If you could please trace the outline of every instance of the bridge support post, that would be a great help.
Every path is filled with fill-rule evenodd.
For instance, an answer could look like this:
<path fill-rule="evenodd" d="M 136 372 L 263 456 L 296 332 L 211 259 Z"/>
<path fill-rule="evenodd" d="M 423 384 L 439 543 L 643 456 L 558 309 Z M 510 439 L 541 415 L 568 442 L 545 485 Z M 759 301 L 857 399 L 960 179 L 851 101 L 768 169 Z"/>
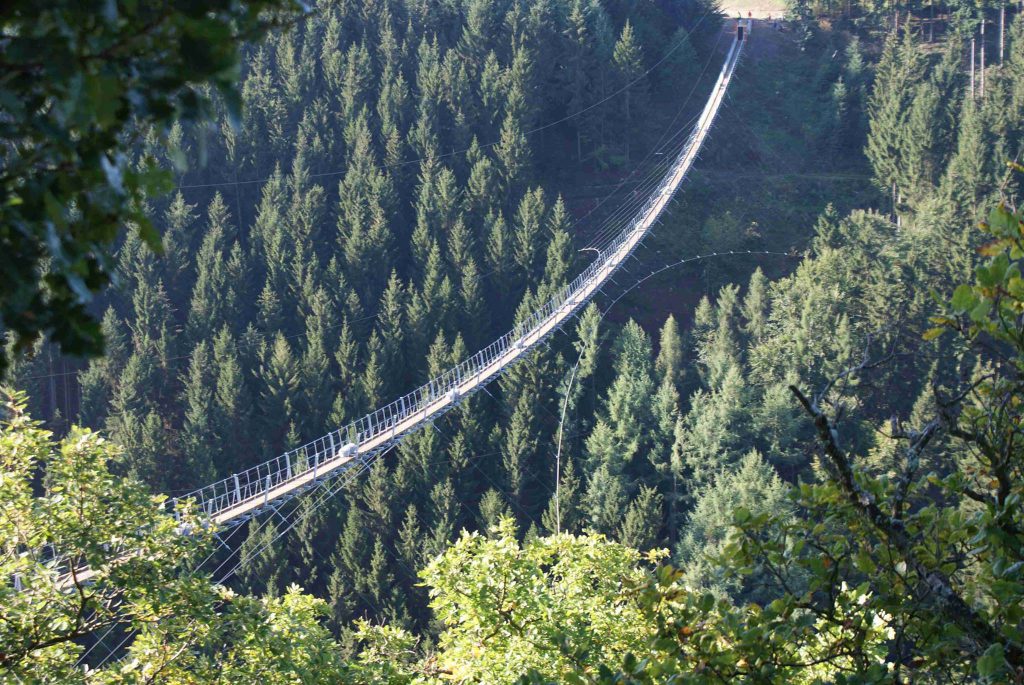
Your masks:
<path fill-rule="evenodd" d="M 235 489 L 235 497 L 236 503 L 240 503 L 241 499 L 240 484 L 239 479 L 237 474 L 233 474 L 233 477 Z"/>
<path fill-rule="evenodd" d="M 271 485 L 271 476 L 268 474 L 266 477 L 265 482 L 264 493 L 263 504 L 266 505 L 268 501 L 269 492 Z"/>

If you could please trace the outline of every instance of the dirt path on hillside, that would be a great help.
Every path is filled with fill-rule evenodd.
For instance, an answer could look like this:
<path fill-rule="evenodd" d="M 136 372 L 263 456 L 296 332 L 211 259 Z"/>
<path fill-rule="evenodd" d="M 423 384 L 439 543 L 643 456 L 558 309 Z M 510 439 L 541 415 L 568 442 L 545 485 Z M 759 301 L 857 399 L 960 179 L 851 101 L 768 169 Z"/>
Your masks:
<path fill-rule="evenodd" d="M 761 19 L 754 19 L 751 31 L 751 38 L 746 47 L 747 52 L 746 59 L 759 60 L 775 58 L 779 51 L 783 42 L 791 39 L 792 34 L 785 29 L 782 22 L 775 19 L 778 15 L 772 15 L 773 20 Z M 779 28 L 772 28 L 776 22 Z"/>
<path fill-rule="evenodd" d="M 725 16 L 733 18 L 739 15 L 747 17 L 749 12 L 751 17 L 755 19 L 766 19 L 770 16 L 774 18 L 781 18 L 785 12 L 785 2 L 781 0 L 723 0 L 721 8 Z"/>

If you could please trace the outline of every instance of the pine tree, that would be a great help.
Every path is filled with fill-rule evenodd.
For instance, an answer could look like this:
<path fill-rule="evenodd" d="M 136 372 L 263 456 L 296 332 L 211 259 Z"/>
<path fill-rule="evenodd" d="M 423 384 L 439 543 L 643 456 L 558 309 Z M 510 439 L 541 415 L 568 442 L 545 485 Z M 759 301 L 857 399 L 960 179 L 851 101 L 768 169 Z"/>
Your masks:
<path fill-rule="evenodd" d="M 285 212 L 288 195 L 285 179 L 280 164 L 276 164 L 273 172 L 261 190 L 261 197 L 254 222 L 249 232 L 250 250 L 254 261 L 258 263 L 269 287 L 279 294 L 285 285 L 284 265 L 291 261 L 291 246 L 287 240 Z"/>
<path fill-rule="evenodd" d="M 625 545 L 643 551 L 647 551 L 657 545 L 660 539 L 660 532 L 663 525 L 662 498 L 653 487 L 641 486 L 636 496 L 629 507 L 619 532 L 619 540 Z"/>
<path fill-rule="evenodd" d="M 485 252 L 485 259 L 487 270 L 494 275 L 496 282 L 506 283 L 508 275 L 512 269 L 512 250 L 505 221 L 499 210 L 497 213 L 489 214 L 485 222 L 487 229 L 487 242 Z"/>
<path fill-rule="evenodd" d="M 181 446 L 183 454 L 195 483 L 212 482 L 216 477 L 217 455 L 211 454 L 211 446 L 215 433 L 215 427 L 213 421 L 213 409 L 215 389 L 215 381 L 210 345 L 205 341 L 201 341 L 192 352 L 180 402 L 184 407 L 184 418 L 181 434 Z"/>
<path fill-rule="evenodd" d="M 349 48 L 345 56 L 344 69 L 344 74 L 339 95 L 341 106 L 341 115 L 344 121 L 350 121 L 365 107 L 369 106 L 370 94 L 374 73 L 369 52 L 364 42 L 357 44 L 353 43 Z"/>
<path fill-rule="evenodd" d="M 222 323 L 236 321 L 231 308 L 234 303 L 234 290 L 228 279 L 226 264 L 233 233 L 227 207 L 222 196 L 217 192 L 207 210 L 208 223 L 202 244 L 196 259 L 197 273 L 188 318 L 189 339 L 196 342 L 203 339 L 211 339 Z"/>
<path fill-rule="evenodd" d="M 249 524 L 246 538 L 239 551 L 239 566 L 238 575 L 250 594 L 277 596 L 283 587 L 285 562 L 276 526 L 273 520 L 261 521 L 253 517 Z"/>
<path fill-rule="evenodd" d="M 407 506 L 402 524 L 398 532 L 397 550 L 404 562 L 403 567 L 409 569 L 418 570 L 423 560 L 421 550 L 422 533 L 419 524 L 417 509 L 413 503 Z M 406 581 L 411 583 L 416 581 L 416 576 L 407 576 Z"/>
<path fill-rule="evenodd" d="M 622 128 L 625 162 L 628 167 L 630 161 L 630 146 L 633 134 L 635 112 L 643 109 L 647 99 L 647 87 L 642 52 L 636 40 L 631 23 L 627 19 L 620 36 L 614 47 L 613 57 L 619 88 L 623 88 Z"/>
<path fill-rule="evenodd" d="M 335 361 L 338 369 L 336 379 L 338 390 L 330 417 L 331 424 L 338 426 L 344 425 L 348 419 L 354 417 L 358 410 L 362 405 L 359 393 L 358 371 L 359 367 L 359 350 L 347 318 L 343 322 L 337 337 L 337 349 L 335 353 Z"/>
<path fill-rule="evenodd" d="M 699 391 L 690 398 L 690 409 L 683 418 L 685 453 L 683 457 L 693 482 L 692 487 L 702 487 L 708 484 L 719 470 L 726 468 L 738 459 L 741 447 L 746 444 L 743 418 L 746 412 L 748 392 L 740 370 L 734 366 L 725 373 L 719 388 L 710 392 Z"/>
<path fill-rule="evenodd" d="M 459 319 L 464 322 L 462 328 L 468 343 L 474 349 L 483 344 L 490 327 L 490 312 L 484 298 L 483 287 L 478 269 L 474 260 L 470 258 L 460 272 L 461 279 L 459 296 L 462 315 Z"/>
<path fill-rule="evenodd" d="M 91 361 L 86 371 L 79 375 L 80 395 L 79 408 L 79 424 L 96 429 L 102 427 L 106 421 L 111 399 L 129 354 L 129 346 L 120 320 L 113 307 L 107 307 L 100 324 L 106 348 L 105 356 Z M 14 386 L 27 389 L 26 384 L 22 383 Z"/>
<path fill-rule="evenodd" d="M 574 345 L 580 357 L 578 373 L 578 378 L 582 380 L 591 376 L 597 371 L 602 341 L 600 326 L 602 315 L 596 304 L 590 303 L 583 311 L 579 318 L 577 326 L 577 340 Z"/>
<path fill-rule="evenodd" d="M 395 582 L 395 577 L 391 570 L 384 544 L 379 536 L 375 536 L 373 549 L 371 553 L 369 565 L 365 573 L 360 579 L 363 586 L 363 593 L 376 615 L 386 619 L 390 622 L 397 623 L 403 612 L 399 606 L 401 602 Z"/>
<path fill-rule="evenodd" d="M 738 286 L 724 286 L 720 292 L 714 312 L 715 323 L 713 329 L 706 329 L 698 343 L 697 356 L 705 385 L 713 389 L 720 388 L 726 375 L 730 370 L 741 367 L 741 352 L 737 332 L 737 324 L 735 312 L 738 295 Z"/>
<path fill-rule="evenodd" d="M 682 84 L 689 84 L 694 82 L 699 74 L 700 66 L 695 49 L 691 40 L 690 32 L 685 26 L 679 26 L 666 43 L 672 51 L 665 60 L 652 74 L 658 81 L 657 89 L 661 90 L 678 86 Z"/>
<path fill-rule="evenodd" d="M 455 498 L 454 489 L 451 480 L 446 478 L 434 486 L 430 494 L 431 532 L 429 537 L 425 544 L 425 551 L 428 557 L 433 557 L 442 552 L 454 538 L 460 516 L 459 505 Z"/>
<path fill-rule="evenodd" d="M 328 584 L 329 601 L 335 625 L 339 628 L 346 626 L 354 617 L 364 601 L 357 593 L 357 583 L 368 565 L 369 552 L 363 517 L 357 508 L 351 507 L 348 511 L 346 520 L 331 559 L 332 572 Z"/>
<path fill-rule="evenodd" d="M 675 317 L 670 314 L 667 318 L 659 334 L 659 350 L 655 364 L 656 370 L 663 380 L 668 379 L 677 389 L 681 387 L 684 372 L 683 341 Z"/>
<path fill-rule="evenodd" d="M 509 420 L 501 451 L 501 461 L 504 474 L 504 489 L 516 512 L 521 514 L 528 511 L 528 487 L 530 483 L 532 466 L 537 456 L 538 447 L 537 432 L 537 422 L 535 410 L 537 398 L 532 392 L 526 391 L 521 393 Z"/>
<path fill-rule="evenodd" d="M 382 344 L 382 355 L 381 362 L 387 371 L 382 392 L 386 396 L 394 395 L 401 390 L 393 381 L 401 381 L 405 378 L 407 347 L 406 337 L 407 328 L 406 319 L 407 297 L 404 286 L 396 271 L 393 270 L 387 284 L 378 309 L 377 328 Z"/>
<path fill-rule="evenodd" d="M 570 220 L 561 195 L 559 196 L 551 210 L 548 219 L 548 228 L 551 236 L 547 249 L 546 262 L 540 287 L 538 289 L 538 296 L 541 301 L 545 301 L 555 296 L 559 290 L 569 283 L 574 256 L 571 240 L 568 231 Z"/>
<path fill-rule="evenodd" d="M 552 496 L 540 520 L 544 528 L 550 535 L 559 531 L 565 533 L 581 533 L 580 490 L 580 479 L 576 476 L 572 458 L 563 456 L 563 462 L 556 509 L 556 498 Z"/>
<path fill-rule="evenodd" d="M 586 491 L 582 498 L 583 508 L 587 515 L 588 527 L 607 534 L 613 534 L 621 523 L 628 503 L 631 485 L 623 472 L 624 466 L 623 453 L 611 427 L 604 420 L 599 419 L 586 443 L 588 473 Z"/>
<path fill-rule="evenodd" d="M 504 119 L 499 136 L 499 142 L 495 149 L 495 155 L 500 166 L 501 176 L 503 189 L 507 196 L 511 195 L 513 189 L 528 181 L 531 162 L 530 149 L 526 138 L 524 124 L 513 113 L 509 113 Z"/>
<path fill-rule="evenodd" d="M 492 50 L 486 56 L 479 80 L 480 106 L 484 114 L 484 124 L 481 136 L 486 140 L 494 140 L 498 131 L 503 109 L 505 76 L 500 62 L 496 53 Z"/>
<path fill-rule="evenodd" d="M 346 139 L 349 150 L 349 160 L 345 175 L 339 187 L 338 224 L 338 239 L 343 251 L 347 276 L 356 287 L 364 301 L 376 301 L 387 274 L 379 266 L 387 263 L 393 237 L 387 219 L 394 212 L 395 192 L 391 179 L 380 169 L 374 149 L 368 113 L 363 109 L 346 131 Z"/>
<path fill-rule="evenodd" d="M 165 228 L 162 235 L 164 254 L 162 262 L 163 272 L 163 279 L 167 286 L 173 302 L 184 293 L 189 291 L 191 287 L 188 277 L 188 269 L 193 249 L 194 235 L 194 225 L 199 216 L 195 211 L 196 205 L 187 203 L 179 190 L 162 216 Z"/>
<path fill-rule="evenodd" d="M 756 343 L 765 335 L 767 322 L 769 299 L 767 288 L 767 280 L 759 266 L 751 276 L 741 308 L 744 320 L 743 329 L 752 341 Z"/>
<path fill-rule="evenodd" d="M 647 452 L 647 456 L 653 470 L 649 476 L 649 482 L 657 487 L 664 488 L 669 481 L 671 450 L 675 435 L 675 426 L 679 418 L 679 394 L 674 384 L 666 377 L 659 386 L 652 403 L 651 446 Z"/>
<path fill-rule="evenodd" d="M 282 86 L 282 90 L 289 108 L 293 111 L 299 110 L 312 79 L 314 66 L 313 62 L 302 59 L 301 48 L 296 44 L 299 33 L 298 28 L 283 33 L 278 41 L 275 52 L 277 72 Z"/>
<path fill-rule="evenodd" d="M 990 136 L 987 132 L 982 111 L 971 98 L 965 98 L 957 141 L 957 148 L 947 168 L 941 192 L 952 204 L 958 216 L 965 222 L 972 222 L 977 219 L 984 198 L 991 187 L 989 174 L 987 149 L 990 143 Z"/>
<path fill-rule="evenodd" d="M 214 340 L 213 349 L 213 364 L 216 374 L 212 420 L 216 437 L 212 442 L 216 453 L 221 457 L 215 462 L 225 474 L 247 464 L 250 457 L 257 449 L 257 444 L 251 430 L 253 403 L 251 391 L 245 379 L 252 373 L 243 364 L 237 344 L 225 325 Z"/>
<path fill-rule="evenodd" d="M 583 0 L 573 0 L 565 32 L 567 43 L 566 69 L 564 70 L 565 86 L 568 97 L 567 108 L 570 113 L 585 112 L 594 100 L 592 85 L 596 62 L 594 51 L 595 40 L 590 23 L 588 4 Z M 575 119 L 576 139 L 576 158 L 582 165 L 584 142 L 590 142 L 594 137 L 594 115 L 583 115 Z"/>
<path fill-rule="evenodd" d="M 498 187 L 494 165 L 490 157 L 483 154 L 474 138 L 467 157 L 472 157 L 475 149 L 477 158 L 472 164 L 466 185 L 464 202 L 466 214 L 466 221 L 470 224 L 477 224 L 483 222 L 491 209 Z"/>
<path fill-rule="evenodd" d="M 394 484 L 387 463 L 382 459 L 378 459 L 371 465 L 368 476 L 362 484 L 359 497 L 365 512 L 370 520 L 371 529 L 379 535 L 391 535 L 393 531 L 393 520 L 392 503 L 396 500 Z"/>
<path fill-rule="evenodd" d="M 429 512 L 430 502 L 429 497 L 431 489 L 444 474 L 445 450 L 438 430 L 418 431 L 409 436 L 399 445 L 396 466 L 392 479 L 394 483 L 396 495 L 402 498 L 403 502 L 416 503 L 424 512 Z"/>
<path fill-rule="evenodd" d="M 305 338 L 306 343 L 300 363 L 300 394 L 304 409 L 301 424 L 307 434 L 314 434 L 322 429 L 330 411 L 335 394 L 331 381 L 332 373 L 330 357 L 325 346 L 324 335 L 326 329 L 330 327 L 322 321 L 322 314 L 318 312 L 310 315 L 306 320 L 307 330 Z"/>
<path fill-rule="evenodd" d="M 917 85 L 902 133 L 904 140 L 901 164 L 902 174 L 897 184 L 903 191 L 905 200 L 912 209 L 917 209 L 935 190 L 943 162 L 942 150 L 939 146 L 944 114 L 940 91 L 934 83 L 926 81 Z"/>
<path fill-rule="evenodd" d="M 499 491 L 493 488 L 491 488 L 486 491 L 481 500 L 479 506 L 479 515 L 481 528 L 485 531 L 489 532 L 496 527 L 502 519 L 512 517 L 512 512 L 505 499 Z"/>
<path fill-rule="evenodd" d="M 538 187 L 523 196 L 516 214 L 512 255 L 513 260 L 524 283 L 531 286 L 536 283 L 538 265 L 537 259 L 541 241 L 541 233 L 545 218 L 546 208 L 543 190 Z"/>
<path fill-rule="evenodd" d="M 608 392 L 606 403 L 607 421 L 612 431 L 625 463 L 630 463 L 635 457 L 651 447 L 651 434 L 653 420 L 650 401 L 655 389 L 652 373 L 650 340 L 639 325 L 630 320 L 621 332 L 618 342 L 618 352 L 615 364 L 615 378 Z"/>
<path fill-rule="evenodd" d="M 140 281 L 136 286 L 132 294 L 132 307 L 134 314 L 134 320 L 132 328 L 134 340 L 138 346 L 141 340 L 158 342 L 163 346 L 169 346 L 176 341 L 169 335 L 170 329 L 173 324 L 173 310 L 162 281 L 158 277 L 154 282 Z"/>
<path fill-rule="evenodd" d="M 302 578 L 302 587 L 311 592 L 326 588 L 326 582 L 322 575 L 326 561 L 325 556 L 329 550 L 327 541 L 331 532 L 331 514 L 329 506 L 321 506 L 314 498 L 302 498 L 297 505 L 295 529 L 284 536 L 290 562 L 287 576 L 293 578 Z"/>
<path fill-rule="evenodd" d="M 475 247 L 473 238 L 462 214 L 456 220 L 447 241 L 447 262 L 452 272 L 457 274 L 462 272 L 474 257 Z"/>
<path fill-rule="evenodd" d="M 900 191 L 898 184 L 903 177 L 902 163 L 905 140 L 903 136 L 909 104 L 915 86 L 924 73 L 923 58 L 915 48 L 909 31 L 905 31 L 902 40 L 894 34 L 887 39 L 876 72 L 875 84 L 868 102 L 870 117 L 870 127 L 865 152 L 873 167 L 875 176 L 885 189 L 892 192 L 895 213 Z"/>
<path fill-rule="evenodd" d="M 709 560 L 722 551 L 733 523 L 733 512 L 741 506 L 755 516 L 763 513 L 784 514 L 791 506 L 788 501 L 786 484 L 779 478 L 773 467 L 766 463 L 755 450 L 743 455 L 736 469 L 721 472 L 713 482 L 698 492 L 695 505 L 686 522 L 676 554 L 685 567 L 687 580 L 696 587 L 718 585 L 717 578 L 711 576 Z M 725 588 L 733 591 L 734 595 L 739 588 L 735 584 Z M 750 584 L 755 585 L 758 577 L 756 572 Z"/>
<path fill-rule="evenodd" d="M 289 426 L 289 422 L 295 417 L 294 404 L 298 392 L 300 380 L 300 368 L 294 357 L 290 346 L 284 336 L 278 333 L 267 352 L 259 371 L 259 377 L 262 388 L 259 404 L 260 414 L 264 423 L 263 429 L 265 452 L 274 453 L 282 451 L 285 446 L 285 439 Z"/>
<path fill-rule="evenodd" d="M 367 345 L 367 352 L 363 372 L 360 377 L 359 387 L 360 391 L 359 396 L 363 403 L 362 409 L 369 410 L 382 404 L 384 382 L 382 378 L 384 372 L 381 361 L 382 353 L 382 345 L 376 331 L 374 331 Z"/>

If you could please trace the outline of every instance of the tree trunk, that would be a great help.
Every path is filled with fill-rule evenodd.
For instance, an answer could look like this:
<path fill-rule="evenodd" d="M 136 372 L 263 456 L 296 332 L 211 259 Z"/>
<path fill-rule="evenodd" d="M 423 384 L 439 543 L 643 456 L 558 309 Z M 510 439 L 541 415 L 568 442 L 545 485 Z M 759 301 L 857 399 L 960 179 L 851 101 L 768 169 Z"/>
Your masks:
<path fill-rule="evenodd" d="M 983 99 L 985 95 L 985 21 L 984 10 L 982 13 L 982 20 L 980 30 L 980 67 L 979 71 L 980 75 L 980 95 Z"/>
<path fill-rule="evenodd" d="M 933 0 L 930 5 L 929 36 L 928 41 L 930 43 L 934 41 L 934 33 L 935 11 L 935 1 Z"/>
<path fill-rule="evenodd" d="M 999 65 L 1002 66 L 1004 59 L 1004 52 L 1005 20 L 1005 3 L 1000 5 L 999 24 Z"/>
<path fill-rule="evenodd" d="M 972 35 L 971 44 L 970 69 L 970 92 L 972 101 L 975 97 L 975 39 Z"/>

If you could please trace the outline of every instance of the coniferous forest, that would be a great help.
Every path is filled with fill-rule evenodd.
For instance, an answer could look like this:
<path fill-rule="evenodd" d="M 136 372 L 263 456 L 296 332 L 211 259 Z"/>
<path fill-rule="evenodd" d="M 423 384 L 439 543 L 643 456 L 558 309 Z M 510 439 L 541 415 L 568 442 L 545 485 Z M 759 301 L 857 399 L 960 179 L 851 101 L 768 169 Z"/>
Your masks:
<path fill-rule="evenodd" d="M 699 160 L 654 233 L 579 315 L 496 381 L 366 465 L 234 527 L 217 528 L 186 503 L 172 513 L 166 503 L 342 427 L 444 372 L 525 319 L 577 276 L 646 199 L 695 124 L 747 8 L 701 0 L 363 0 L 134 3 L 18 0 L 1 10 L 0 85 L 2 148 L 0 335 L 5 336 L 0 417 L 0 683 L 871 683 L 1024 682 L 1024 280 L 1024 217 L 1018 206 L 1024 176 L 1024 18 L 1017 4 L 792 2 L 753 20 L 729 93 Z"/>

